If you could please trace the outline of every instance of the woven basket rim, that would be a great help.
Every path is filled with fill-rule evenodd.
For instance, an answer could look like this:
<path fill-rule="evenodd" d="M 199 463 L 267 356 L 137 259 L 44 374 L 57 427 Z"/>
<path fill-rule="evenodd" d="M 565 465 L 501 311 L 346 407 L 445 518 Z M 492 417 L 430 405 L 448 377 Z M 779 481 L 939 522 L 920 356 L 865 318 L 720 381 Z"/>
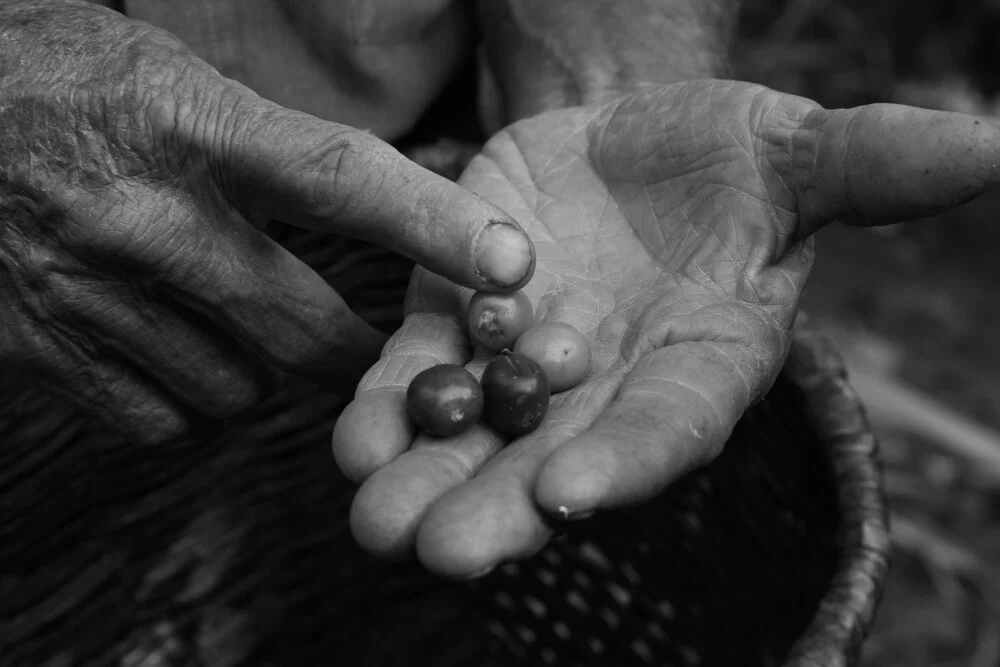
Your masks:
<path fill-rule="evenodd" d="M 835 480 L 840 521 L 836 537 L 837 569 L 804 634 L 795 642 L 783 667 L 811 667 L 859 664 L 862 649 L 881 599 L 890 560 L 891 545 L 887 499 L 884 493 L 877 441 L 860 398 L 849 382 L 846 364 L 830 338 L 824 333 L 805 323 L 793 331 L 791 351 L 781 374 L 803 393 L 806 408 L 814 424 Z"/>

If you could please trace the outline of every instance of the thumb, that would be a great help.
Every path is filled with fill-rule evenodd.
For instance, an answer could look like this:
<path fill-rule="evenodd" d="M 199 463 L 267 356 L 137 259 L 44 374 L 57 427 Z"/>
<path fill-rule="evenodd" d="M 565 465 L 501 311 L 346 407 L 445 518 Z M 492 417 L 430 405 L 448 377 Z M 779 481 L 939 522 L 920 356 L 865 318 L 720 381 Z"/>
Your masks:
<path fill-rule="evenodd" d="M 891 104 L 874 104 L 847 110 L 817 109 L 806 115 L 793 140 L 793 152 L 799 152 L 798 171 L 794 178 L 797 188 L 800 217 L 799 236 L 807 236 L 832 220 L 859 226 L 883 225 L 933 215 L 975 198 L 1000 183 L 1000 125 L 996 120 L 962 113 L 936 111 Z"/>
<path fill-rule="evenodd" d="M 239 137 L 223 150 L 227 185 L 236 190 L 237 201 L 251 204 L 258 214 L 250 219 L 275 218 L 294 225 L 350 236 L 384 246 L 461 285 L 486 291 L 511 291 L 529 282 L 536 262 L 533 244 L 520 226 L 505 212 L 464 188 L 412 162 L 388 144 L 369 133 L 275 106 L 255 109 L 251 118 L 240 123 Z"/>

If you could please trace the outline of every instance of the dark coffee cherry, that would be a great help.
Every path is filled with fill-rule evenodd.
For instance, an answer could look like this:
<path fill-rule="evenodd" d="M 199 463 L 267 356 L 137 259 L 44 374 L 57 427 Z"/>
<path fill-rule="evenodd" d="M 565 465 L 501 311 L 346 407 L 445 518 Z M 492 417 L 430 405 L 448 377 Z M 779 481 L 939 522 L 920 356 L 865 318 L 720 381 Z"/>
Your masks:
<path fill-rule="evenodd" d="M 446 437 L 456 435 L 466 430 L 479 420 L 484 408 L 484 392 L 474 376 L 463 367 L 453 364 L 442 364 L 427 369 L 415 376 L 408 387 L 406 397 L 407 411 L 410 418 L 423 432 L 436 437 Z"/>
<path fill-rule="evenodd" d="M 538 364 L 527 356 L 505 350 L 487 365 L 481 380 L 485 405 L 484 410 L 485 420 L 501 433 L 512 436 L 525 435 L 535 430 L 543 420 L 548 408 L 550 395 L 548 382 L 544 372 Z"/>

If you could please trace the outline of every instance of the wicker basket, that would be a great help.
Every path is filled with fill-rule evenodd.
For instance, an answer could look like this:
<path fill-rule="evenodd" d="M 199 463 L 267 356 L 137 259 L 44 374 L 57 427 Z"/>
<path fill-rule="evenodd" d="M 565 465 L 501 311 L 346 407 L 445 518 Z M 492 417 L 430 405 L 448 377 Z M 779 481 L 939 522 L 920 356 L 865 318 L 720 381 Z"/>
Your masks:
<path fill-rule="evenodd" d="M 0 667 L 115 665 L 119 667 L 307 667 L 323 665 L 592 665 L 763 666 L 806 667 L 856 665 L 884 582 L 889 545 L 876 444 L 837 353 L 821 335 L 799 330 L 784 371 L 767 398 L 745 414 L 721 457 L 642 507 L 573 524 L 539 555 L 527 561 L 505 566 L 477 583 L 455 584 L 428 575 L 412 562 L 389 564 L 370 560 L 353 543 L 346 518 L 354 488 L 337 473 L 328 441 L 343 398 L 311 386 L 292 384 L 253 414 L 215 433 L 167 448 L 139 449 L 93 427 L 69 406 L 0 372 Z M 366 244 L 279 227 L 275 237 L 327 278 L 359 314 L 387 330 L 399 322 L 401 295 L 411 268 L 409 262 Z M 455 176 L 470 153 L 457 145 L 412 156 L 440 172 Z"/>

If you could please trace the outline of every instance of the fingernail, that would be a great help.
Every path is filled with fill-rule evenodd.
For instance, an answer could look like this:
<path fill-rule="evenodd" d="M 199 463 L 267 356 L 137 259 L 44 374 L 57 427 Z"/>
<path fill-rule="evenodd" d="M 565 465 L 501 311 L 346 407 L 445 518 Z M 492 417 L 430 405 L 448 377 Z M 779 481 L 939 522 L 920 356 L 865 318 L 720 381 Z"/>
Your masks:
<path fill-rule="evenodd" d="M 531 244 L 526 235 L 512 224 L 500 221 L 495 221 L 487 225 L 477 241 L 475 251 L 477 275 L 485 281 L 500 287 L 508 287 L 518 284 L 525 278 L 532 266 L 533 256 Z"/>
<path fill-rule="evenodd" d="M 572 511 L 566 506 L 560 505 L 557 509 L 560 518 L 565 521 L 570 520 L 574 521 L 583 520 L 590 518 L 595 514 L 595 510 L 576 511 Z"/>

